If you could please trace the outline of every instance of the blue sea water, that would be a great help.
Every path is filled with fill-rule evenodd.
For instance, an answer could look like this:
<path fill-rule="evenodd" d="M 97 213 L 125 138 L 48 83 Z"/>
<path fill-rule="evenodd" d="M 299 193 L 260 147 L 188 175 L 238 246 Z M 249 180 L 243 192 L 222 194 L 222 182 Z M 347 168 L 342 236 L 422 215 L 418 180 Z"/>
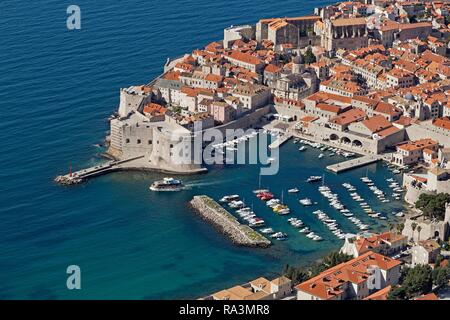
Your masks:
<path fill-rule="evenodd" d="M 302 191 L 298 197 L 310 197 L 319 203 L 315 208 L 305 209 L 297 201 L 297 195 L 285 195 L 285 200 L 296 215 L 324 236 L 326 241 L 315 243 L 294 231 L 283 217 L 274 216 L 251 192 L 258 184 L 258 166 L 238 166 L 215 168 L 206 175 L 183 178 L 192 187 L 185 192 L 165 194 L 149 193 L 148 186 L 160 174 L 123 172 L 101 177 L 79 186 L 68 188 L 55 185 L 52 180 L 56 175 L 67 172 L 69 165 L 80 168 L 100 161 L 95 144 L 101 142 L 108 128 L 107 118 L 117 108 L 119 88 L 147 82 L 160 73 L 167 57 L 176 57 L 222 37 L 222 29 L 232 24 L 252 23 L 263 17 L 303 15 L 330 1 L 291 0 L 283 1 L 218 0 L 152 1 L 137 0 L 115 1 L 75 1 L 82 11 L 82 29 L 74 32 L 66 29 L 66 9 L 73 1 L 50 0 L 25 2 L 6 0 L 0 6 L 0 99 L 1 111 L 0 132 L 2 145 L 0 173 L 1 184 L 0 203 L 0 299 L 157 299 L 194 298 L 262 275 L 275 277 L 286 263 L 297 264 L 307 263 L 342 245 L 312 216 L 311 211 L 321 208 L 340 219 L 344 231 L 355 232 L 353 226 L 339 216 L 320 197 L 316 185 L 308 185 L 303 181 L 311 174 L 323 174 L 325 165 L 335 162 L 337 158 L 317 159 L 318 151 L 298 152 L 296 145 L 289 143 L 281 149 L 281 169 L 278 175 L 262 179 L 264 184 L 280 196 L 283 189 L 298 186 Z M 289 233 L 290 239 L 267 250 L 252 250 L 235 247 L 191 212 L 186 203 L 196 194 L 207 194 L 215 198 L 231 193 L 240 193 L 272 227 Z M 352 201 L 340 185 L 344 181 L 353 181 L 376 210 L 390 213 L 400 207 L 399 203 L 382 206 L 359 180 L 366 172 L 365 168 L 338 175 L 326 174 L 327 184 L 340 193 L 344 202 L 351 207 Z M 66 268 L 74 263 L 82 269 L 82 290 L 69 292 L 66 287 Z M 386 190 L 389 171 L 381 165 L 371 165 L 368 172 L 380 187 Z M 355 209 L 358 214 L 376 229 L 382 226 Z"/>

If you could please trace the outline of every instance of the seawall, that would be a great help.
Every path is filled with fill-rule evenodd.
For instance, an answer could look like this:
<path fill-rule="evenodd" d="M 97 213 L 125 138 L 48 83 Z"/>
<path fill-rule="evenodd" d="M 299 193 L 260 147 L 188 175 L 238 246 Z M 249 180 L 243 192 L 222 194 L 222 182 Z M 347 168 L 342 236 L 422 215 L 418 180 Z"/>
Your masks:
<path fill-rule="evenodd" d="M 237 219 L 215 201 L 209 197 L 204 195 L 199 196 L 195 196 L 190 202 L 191 207 L 199 214 L 202 219 L 209 222 L 218 230 L 225 235 L 235 244 L 241 246 L 266 248 L 270 246 L 271 242 L 259 233 L 247 226 L 239 223 Z"/>

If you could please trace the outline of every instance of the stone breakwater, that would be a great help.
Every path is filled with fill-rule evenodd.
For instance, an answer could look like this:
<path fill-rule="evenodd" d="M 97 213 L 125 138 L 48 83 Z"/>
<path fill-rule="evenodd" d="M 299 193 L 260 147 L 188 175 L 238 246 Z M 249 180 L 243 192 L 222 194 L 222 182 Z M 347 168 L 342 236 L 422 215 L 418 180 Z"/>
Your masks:
<path fill-rule="evenodd" d="M 270 241 L 259 233 L 247 226 L 242 224 L 232 215 L 215 201 L 207 196 L 201 195 L 203 196 L 196 196 L 191 200 L 190 205 L 202 218 L 210 223 L 218 230 L 228 237 L 235 245 L 250 247 L 259 247 L 266 248 L 272 245 Z"/>

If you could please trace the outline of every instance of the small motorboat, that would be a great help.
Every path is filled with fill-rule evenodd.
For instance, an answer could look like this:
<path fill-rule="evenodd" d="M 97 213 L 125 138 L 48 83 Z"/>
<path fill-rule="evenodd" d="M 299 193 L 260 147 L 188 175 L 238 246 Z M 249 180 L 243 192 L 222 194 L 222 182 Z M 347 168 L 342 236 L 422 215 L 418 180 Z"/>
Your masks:
<path fill-rule="evenodd" d="M 218 201 L 224 203 L 234 201 L 239 199 L 239 195 L 228 195 L 226 196 L 225 196 Z"/>
<path fill-rule="evenodd" d="M 272 233 L 271 237 L 277 240 L 283 240 L 287 239 L 287 234 L 286 234 L 282 232 L 278 232 L 273 234 Z"/>
<path fill-rule="evenodd" d="M 260 232 L 264 234 L 270 234 L 274 233 L 274 230 L 271 228 L 263 228 L 265 229 L 261 229 Z"/>
<path fill-rule="evenodd" d="M 298 193 L 300 190 L 297 188 L 292 188 L 294 189 L 290 189 L 289 188 L 288 193 Z"/>
<path fill-rule="evenodd" d="M 307 198 L 299 200 L 300 203 L 305 206 L 311 206 L 312 204 L 312 203 L 311 199 Z"/>
<path fill-rule="evenodd" d="M 308 178 L 307 181 L 307 182 L 311 183 L 314 182 L 318 182 L 322 180 L 324 178 L 321 176 L 312 176 Z"/>

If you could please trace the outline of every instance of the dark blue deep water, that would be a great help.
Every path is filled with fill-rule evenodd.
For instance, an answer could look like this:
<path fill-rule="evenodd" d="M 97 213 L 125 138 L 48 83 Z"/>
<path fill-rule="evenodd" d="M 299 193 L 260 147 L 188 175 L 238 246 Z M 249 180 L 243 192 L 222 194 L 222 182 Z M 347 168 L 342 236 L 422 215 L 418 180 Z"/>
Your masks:
<path fill-rule="evenodd" d="M 257 186 L 258 166 L 218 168 L 205 175 L 186 178 L 191 190 L 173 194 L 151 194 L 147 186 L 161 175 L 145 173 L 116 173 L 93 180 L 83 185 L 67 188 L 55 185 L 51 180 L 57 175 L 66 172 L 71 163 L 76 169 L 100 161 L 96 144 L 102 141 L 108 128 L 107 118 L 117 108 L 119 87 L 145 83 L 160 73 L 167 57 L 176 57 L 222 37 L 222 29 L 232 24 L 252 23 L 264 17 L 301 15 L 311 13 L 314 7 L 330 1 L 294 0 L 280 1 L 221 0 L 151 1 L 137 0 L 115 1 L 75 1 L 82 9 L 82 31 L 66 30 L 66 8 L 74 1 L 4 1 L 0 5 L 0 133 L 1 137 L 0 172 L 0 299 L 153 299 L 194 298 L 262 275 L 275 276 L 286 263 L 306 263 L 341 245 L 310 213 L 313 209 L 304 209 L 296 200 L 297 196 L 284 195 L 294 213 L 322 234 L 326 240 L 315 244 L 292 230 L 284 217 L 273 216 L 250 192 Z M 188 210 L 186 203 L 193 195 L 205 193 L 217 199 L 224 194 L 239 193 L 255 205 L 255 210 L 274 227 L 289 233 L 290 239 L 267 250 L 251 250 L 234 247 Z M 301 195 L 321 201 L 317 187 L 303 183 L 310 174 L 322 174 L 324 166 L 338 160 L 334 158 L 317 159 L 317 151 L 299 152 L 294 144 L 290 143 L 281 149 L 282 169 L 278 175 L 264 179 L 263 183 L 279 195 L 283 189 L 298 185 L 302 190 Z M 370 194 L 357 178 L 367 173 L 365 168 L 337 176 L 327 172 L 326 183 L 344 195 L 340 183 L 355 180 L 360 192 L 368 198 Z M 66 290 L 66 267 L 73 264 L 80 265 L 82 272 L 82 291 Z M 387 189 L 388 170 L 380 165 L 372 165 L 369 171 L 381 188 Z M 368 199 L 375 209 L 390 212 L 399 207 L 398 203 L 382 207 L 376 199 Z M 354 210 L 376 229 L 379 225 L 359 211 Z M 339 217 L 345 231 L 356 232 L 351 225 Z M 326 204 L 319 204 L 331 215 L 338 215 Z M 343 201 L 351 207 L 351 199 L 343 197 Z"/>

